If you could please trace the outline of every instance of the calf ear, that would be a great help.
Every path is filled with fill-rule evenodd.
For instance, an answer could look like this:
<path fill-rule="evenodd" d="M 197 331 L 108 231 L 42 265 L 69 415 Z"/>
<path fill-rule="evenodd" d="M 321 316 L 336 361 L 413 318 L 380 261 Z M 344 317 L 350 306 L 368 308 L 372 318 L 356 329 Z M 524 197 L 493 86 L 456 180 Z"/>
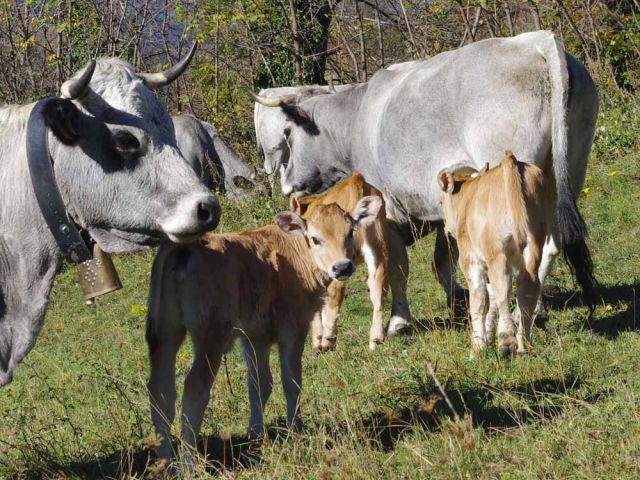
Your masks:
<path fill-rule="evenodd" d="M 361 225 L 368 225 L 374 222 L 383 204 L 382 198 L 378 196 L 367 196 L 362 198 L 361 198 L 354 210 L 350 213 L 353 220 Z"/>
<path fill-rule="evenodd" d="M 443 192 L 448 194 L 452 194 L 454 189 L 454 181 L 453 176 L 450 172 L 445 169 L 441 171 L 438 175 L 438 181 L 439 185 Z"/>
<path fill-rule="evenodd" d="M 299 106 L 294 104 L 282 103 L 281 108 L 287 117 L 297 125 L 302 126 L 307 125 L 311 123 L 311 118 L 305 110 Z"/>
<path fill-rule="evenodd" d="M 274 217 L 274 221 L 278 227 L 287 233 L 294 235 L 304 235 L 305 231 L 305 223 L 298 215 L 293 212 L 289 211 L 285 211 L 278 214 Z"/>
<path fill-rule="evenodd" d="M 45 123 L 59 141 L 67 145 L 72 145 L 76 143 L 80 137 L 79 128 L 81 113 L 71 100 L 65 99 L 55 99 L 47 103 L 43 110 Z"/>
<path fill-rule="evenodd" d="M 309 205 L 311 202 L 306 201 L 306 197 L 299 198 L 294 195 L 290 196 L 290 209 L 298 215 L 300 216 L 304 216 L 307 210 Z"/>

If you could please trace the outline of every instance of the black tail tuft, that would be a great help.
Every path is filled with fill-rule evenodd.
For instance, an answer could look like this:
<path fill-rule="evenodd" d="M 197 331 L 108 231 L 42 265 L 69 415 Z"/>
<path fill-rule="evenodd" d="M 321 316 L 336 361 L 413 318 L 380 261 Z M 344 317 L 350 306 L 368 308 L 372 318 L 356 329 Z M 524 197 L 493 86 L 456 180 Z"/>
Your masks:
<path fill-rule="evenodd" d="M 593 312 L 595 308 L 597 300 L 597 291 L 598 283 L 593 274 L 593 261 L 589 250 L 585 242 L 584 238 L 578 238 L 575 242 L 565 244 L 563 250 L 564 256 L 575 278 L 582 290 L 582 296 L 584 304 Z"/>
<path fill-rule="evenodd" d="M 587 231 L 585 222 L 578 209 L 572 193 L 569 191 L 565 192 L 559 192 L 556 214 L 557 215 L 556 222 L 557 229 L 560 236 L 560 241 L 562 245 L 569 245 L 583 241 Z M 585 251 L 588 251 L 585 246 Z"/>

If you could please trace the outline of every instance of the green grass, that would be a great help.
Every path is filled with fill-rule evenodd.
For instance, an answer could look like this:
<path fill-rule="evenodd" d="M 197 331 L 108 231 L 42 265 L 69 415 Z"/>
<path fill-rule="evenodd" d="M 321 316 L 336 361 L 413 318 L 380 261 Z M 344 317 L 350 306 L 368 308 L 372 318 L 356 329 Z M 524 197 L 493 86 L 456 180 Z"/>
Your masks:
<path fill-rule="evenodd" d="M 242 360 L 238 348 L 229 354 L 217 380 L 202 430 L 211 454 L 206 473 L 225 477 L 284 478 L 636 478 L 640 469 L 640 318 L 638 314 L 640 287 L 640 115 L 637 98 L 604 104 L 589 170 L 588 190 L 579 202 L 590 228 L 590 242 L 604 299 L 591 320 L 572 296 L 574 286 L 566 266 L 560 261 L 548 282 L 552 287 L 550 319 L 534 331 L 535 355 L 504 361 L 491 352 L 471 360 L 468 330 L 435 320 L 447 317 L 444 297 L 430 269 L 434 238 L 426 238 L 411 247 L 410 302 L 420 326 L 413 335 L 390 340 L 373 353 L 366 350 L 370 311 L 362 267 L 350 284 L 341 319 L 337 350 L 321 355 L 305 351 L 302 408 L 306 428 L 303 434 L 288 437 L 282 427 L 286 407 L 279 381 L 276 352 L 272 357 L 276 386 L 265 416 L 271 435 L 262 445 L 248 447 L 242 440 L 249 413 Z M 83 306 L 75 269 L 67 266 L 57 279 L 41 337 L 9 386 L 0 390 L 0 478 L 76 477 L 146 477 L 149 452 L 145 439 L 151 432 L 145 384 L 148 370 L 144 337 L 144 311 L 152 253 L 115 258 L 125 289 L 105 297 L 92 307 Z M 252 227 L 268 221 L 286 203 L 281 199 L 261 199 L 242 208 L 226 204 L 221 230 Z M 453 413 L 442 400 L 432 405 L 439 392 L 426 368 L 430 362 L 461 420 L 455 423 Z M 178 357 L 180 379 L 189 368 L 190 350 L 187 343 Z"/>

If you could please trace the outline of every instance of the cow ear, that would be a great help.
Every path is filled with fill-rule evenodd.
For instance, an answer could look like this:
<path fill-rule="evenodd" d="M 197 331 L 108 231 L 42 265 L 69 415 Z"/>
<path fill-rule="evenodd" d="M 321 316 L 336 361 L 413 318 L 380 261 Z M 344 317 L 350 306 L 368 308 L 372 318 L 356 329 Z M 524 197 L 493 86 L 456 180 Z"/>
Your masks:
<path fill-rule="evenodd" d="M 296 214 L 290 211 L 286 211 L 278 214 L 274 217 L 274 221 L 278 227 L 287 233 L 293 235 L 298 235 L 303 236 L 306 229 L 304 221 Z"/>
<path fill-rule="evenodd" d="M 59 141 L 67 145 L 75 145 L 80 137 L 79 128 L 81 113 L 71 100 L 65 99 L 53 99 L 44 107 L 43 112 L 45 123 Z"/>
<path fill-rule="evenodd" d="M 282 103 L 281 108 L 285 115 L 298 126 L 304 126 L 310 124 L 312 120 L 308 113 L 304 109 L 299 106 L 294 104 Z"/>
<path fill-rule="evenodd" d="M 360 199 L 354 210 L 350 213 L 353 220 L 359 224 L 365 226 L 374 222 L 383 204 L 382 198 L 378 196 L 367 196 Z"/>
<path fill-rule="evenodd" d="M 453 176 L 450 172 L 446 170 L 442 170 L 438 175 L 438 181 L 439 185 L 443 192 L 448 194 L 452 194 L 454 190 L 454 180 Z"/>

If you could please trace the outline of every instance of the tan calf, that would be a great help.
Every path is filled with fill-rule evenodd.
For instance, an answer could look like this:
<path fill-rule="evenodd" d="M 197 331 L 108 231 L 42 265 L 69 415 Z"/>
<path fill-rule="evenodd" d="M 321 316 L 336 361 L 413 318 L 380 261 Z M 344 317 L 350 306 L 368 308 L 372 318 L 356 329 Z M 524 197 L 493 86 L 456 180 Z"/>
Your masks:
<path fill-rule="evenodd" d="M 386 214 L 383 204 L 374 221 L 354 231 L 354 261 L 358 264 L 365 261 L 368 271 L 368 284 L 370 299 L 373 306 L 372 321 L 369 334 L 369 348 L 373 350 L 384 341 L 383 312 L 387 288 L 387 256 Z M 383 202 L 382 195 L 376 188 L 368 184 L 360 173 L 356 172 L 322 194 L 291 198 L 291 209 L 305 219 L 312 215 L 322 205 L 337 203 L 344 211 L 350 211 L 355 208 L 360 198 L 367 196 L 376 196 Z M 328 293 L 321 313 L 317 314 L 312 327 L 312 336 L 314 351 L 326 351 L 335 347 L 337 335 L 337 321 L 345 293 L 346 283 L 338 281 L 332 281 L 328 288 Z"/>
<path fill-rule="evenodd" d="M 181 420 L 183 445 L 181 455 L 190 467 L 205 409 L 210 397 L 210 391 L 223 354 L 231 347 L 233 339 L 240 337 L 248 370 L 247 378 L 250 402 L 249 435 L 256 436 L 263 432 L 263 410 L 272 389 L 272 378 L 269 366 L 270 347 L 275 342 L 279 348 L 282 382 L 287 404 L 287 423 L 293 429 L 301 428 L 298 404 L 302 378 L 301 359 L 306 335 L 315 313 L 320 310 L 327 287 L 332 280 L 345 280 L 355 271 L 353 231 L 374 221 L 383 204 L 378 197 L 369 196 L 360 199 L 350 214 L 334 204 L 320 206 L 304 220 L 292 212 L 282 212 L 275 217 L 276 224 L 240 233 L 205 235 L 197 245 L 162 245 L 156 257 L 152 273 L 146 336 L 150 354 L 151 372 L 148 384 L 153 422 L 162 442 L 158 453 L 161 458 L 171 457 L 170 429 L 175 413 L 175 366 L 176 354 L 187 332 L 191 334 L 194 346 L 193 364 L 185 380 Z"/>
<path fill-rule="evenodd" d="M 540 294 L 538 274 L 543 246 L 551 228 L 555 201 L 554 179 L 548 178 L 538 166 L 517 161 L 511 152 L 507 151 L 503 160 L 497 167 L 479 172 L 471 167 L 456 165 L 438 173 L 446 231 L 456 239 L 460 254 L 459 263 L 470 289 L 470 310 L 473 335 L 472 341 L 475 350 L 482 350 L 493 341 L 496 315 L 498 318 L 498 347 L 501 354 L 526 353 L 530 345 L 531 331 L 536 303 Z M 509 308 L 509 298 L 512 286 L 511 277 L 513 269 L 518 271 L 517 284 L 518 324 L 516 336 Z"/>

